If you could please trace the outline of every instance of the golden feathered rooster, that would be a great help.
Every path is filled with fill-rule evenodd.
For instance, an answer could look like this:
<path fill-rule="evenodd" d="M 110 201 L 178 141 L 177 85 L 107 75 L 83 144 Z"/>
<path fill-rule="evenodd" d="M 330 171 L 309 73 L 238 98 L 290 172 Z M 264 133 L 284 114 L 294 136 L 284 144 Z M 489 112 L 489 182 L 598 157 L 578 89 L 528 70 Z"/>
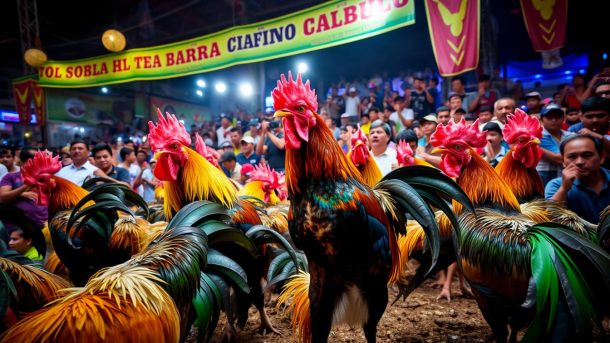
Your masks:
<path fill-rule="evenodd" d="M 474 151 L 487 145 L 485 132 L 479 132 L 478 121 L 469 126 L 463 120 L 458 124 L 439 125 L 431 138 L 431 144 L 436 147 L 435 152 L 442 153 L 441 169 L 448 175 L 457 178 L 457 182 L 476 206 L 476 214 L 463 212 L 460 204 L 454 202 L 453 209 L 460 214 L 460 225 L 454 227 L 456 232 L 458 261 L 464 276 L 469 283 L 484 317 L 492 330 L 496 342 L 516 341 L 518 331 L 525 325 L 530 324 L 523 341 L 560 340 L 574 340 L 578 337 L 591 337 L 591 323 L 598 318 L 599 311 L 608 304 L 608 296 L 610 289 L 610 256 L 587 239 L 562 226 L 552 223 L 537 223 L 522 214 L 516 197 L 509 187 L 483 158 Z M 511 327 L 510 338 L 507 325 Z"/>

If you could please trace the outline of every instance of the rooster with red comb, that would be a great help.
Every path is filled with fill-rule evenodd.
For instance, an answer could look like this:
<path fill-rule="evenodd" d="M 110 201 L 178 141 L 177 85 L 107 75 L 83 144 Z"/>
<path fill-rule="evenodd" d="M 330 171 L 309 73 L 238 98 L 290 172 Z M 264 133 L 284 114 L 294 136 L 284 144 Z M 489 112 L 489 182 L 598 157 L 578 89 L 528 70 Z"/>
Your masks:
<path fill-rule="evenodd" d="M 442 153 L 441 169 L 448 175 L 457 178 L 457 182 L 475 205 L 476 213 L 463 212 L 461 205 L 454 202 L 453 207 L 460 216 L 459 225 L 454 225 L 457 250 L 457 260 L 464 276 L 471 286 L 479 307 L 497 342 L 516 341 L 519 330 L 529 323 L 523 341 L 535 341 L 586 338 L 592 333 L 591 324 L 607 304 L 610 285 L 610 256 L 583 236 L 558 223 L 538 222 L 522 213 L 517 198 L 509 186 L 475 150 L 486 145 L 485 132 L 479 132 L 478 120 L 468 126 L 462 118 L 460 123 L 451 122 L 447 125 L 439 125 L 436 132 L 431 136 L 431 144 L 436 147 L 434 153 Z"/>
<path fill-rule="evenodd" d="M 332 325 L 343 323 L 362 326 L 367 342 L 375 342 L 377 325 L 386 308 L 388 297 L 387 285 L 396 282 L 401 272 L 400 256 L 396 241 L 398 233 L 404 234 L 407 214 L 416 219 L 426 232 L 434 264 L 438 251 L 438 229 L 430 206 L 420 193 L 425 193 L 426 199 L 433 203 L 444 203 L 439 192 L 460 199 L 468 206 L 469 202 L 453 181 L 432 168 L 418 167 L 418 174 L 408 173 L 414 169 L 406 168 L 390 173 L 372 188 L 368 186 L 355 166 L 345 155 L 328 127 L 317 113 L 317 98 L 308 81 L 304 83 L 299 74 L 294 80 L 290 72 L 287 79 L 283 74 L 272 94 L 277 117 L 282 118 L 285 130 L 286 154 L 286 181 L 290 201 L 289 230 L 294 243 L 304 251 L 309 264 L 310 278 L 298 277 L 290 281 L 287 291 L 296 289 L 308 290 L 291 295 L 284 293 L 282 299 L 292 298 L 291 304 L 294 328 L 304 342 L 327 342 Z M 291 287 L 301 281 L 306 283 L 301 287 Z M 454 214 L 445 206 L 449 216 Z"/>
<path fill-rule="evenodd" d="M 277 332 L 265 312 L 261 282 L 268 254 L 266 248 L 267 241 L 274 239 L 277 233 L 267 228 L 269 235 L 260 235 L 260 228 L 258 237 L 265 237 L 256 241 L 258 250 L 251 251 L 239 246 L 240 240 L 251 240 L 246 235 L 249 231 L 263 223 L 255 206 L 250 202 L 238 196 L 238 190 L 219 168 L 215 164 L 216 159 L 213 152 L 202 145 L 202 140 L 196 146 L 200 153 L 191 148 L 191 138 L 184 126 L 174 115 L 167 113 L 165 117 L 159 110 L 157 123 L 149 122 L 149 143 L 158 161 L 153 174 L 163 182 L 164 192 L 164 207 L 167 218 L 171 218 L 182 208 L 195 201 L 204 200 L 215 202 L 226 208 L 230 217 L 232 227 L 237 229 L 235 233 L 236 246 L 225 246 L 216 248 L 222 253 L 236 261 L 246 271 L 250 294 L 245 294 L 237 289 L 239 325 L 245 325 L 250 305 L 254 304 L 260 314 L 261 322 L 261 330 L 268 332 Z M 235 334 L 232 320 L 227 321 L 228 329 L 225 333 L 228 338 Z M 286 243 L 283 248 L 293 249 Z"/>

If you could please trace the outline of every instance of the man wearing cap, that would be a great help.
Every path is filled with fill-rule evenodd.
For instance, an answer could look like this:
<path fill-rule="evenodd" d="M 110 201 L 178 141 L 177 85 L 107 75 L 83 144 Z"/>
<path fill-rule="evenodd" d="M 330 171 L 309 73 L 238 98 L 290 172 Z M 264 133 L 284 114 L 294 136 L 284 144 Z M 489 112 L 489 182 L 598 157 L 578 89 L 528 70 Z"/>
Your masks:
<path fill-rule="evenodd" d="M 261 160 L 261 156 L 257 155 L 254 151 L 254 141 L 252 137 L 246 136 L 241 139 L 240 143 L 241 147 L 241 151 L 236 157 L 236 161 L 242 166 L 246 164 L 255 165 L 259 164 Z"/>
<path fill-rule="evenodd" d="M 352 120 L 351 119 L 356 117 L 352 117 L 349 113 L 345 112 L 347 113 L 343 113 L 340 117 L 341 126 L 346 126 L 344 125 L 352 124 Z M 333 133 L 334 135 L 334 131 L 333 129 Z"/>
<path fill-rule="evenodd" d="M 534 91 L 530 92 L 525 95 L 526 104 L 528 109 L 527 112 L 528 114 L 533 115 L 539 118 L 540 118 L 541 107 L 542 108 L 543 106 L 541 93 Z"/>
<path fill-rule="evenodd" d="M 240 178 L 239 183 L 243 185 L 244 185 L 249 181 L 251 174 L 254 170 L 255 169 L 253 165 L 249 164 L 243 164 L 241 167 L 240 174 Z"/>
<path fill-rule="evenodd" d="M 259 119 L 251 119 L 248 124 L 249 130 L 244 133 L 244 137 L 252 137 L 255 145 L 259 143 L 258 142 L 260 138 L 259 132 L 260 124 L 258 120 Z"/>
<path fill-rule="evenodd" d="M 481 106 L 479 109 L 479 118 L 478 116 L 479 122 L 479 129 L 483 131 L 483 127 L 488 123 L 492 121 L 493 117 L 493 115 L 492 110 L 490 106 L 484 105 L 486 106 Z"/>
<path fill-rule="evenodd" d="M 469 103 L 468 111 L 477 117 L 481 111 L 481 106 L 492 106 L 499 96 L 496 91 L 491 89 L 490 75 L 482 74 L 478 79 L 478 93 L 471 95 L 471 99 L 472 99 Z"/>
<path fill-rule="evenodd" d="M 231 124 L 231 118 L 225 114 L 223 112 L 220 116 L 220 127 L 216 130 L 217 140 L 217 145 L 221 147 L 223 143 L 230 140 L 230 130 L 233 128 Z"/>
<path fill-rule="evenodd" d="M 483 126 L 483 131 L 487 131 L 487 140 L 488 142 L 485 148 L 484 155 L 485 159 L 489 162 L 492 167 L 495 167 L 502 159 L 506 154 L 508 150 L 503 144 L 503 138 L 502 129 L 497 122 L 488 122 Z"/>
<path fill-rule="evenodd" d="M 396 150 L 388 147 L 390 140 L 391 129 L 390 129 L 389 125 L 380 120 L 378 120 L 372 123 L 370 133 L 370 140 L 371 152 L 383 176 L 387 175 L 392 169 L 392 167 L 398 164 L 396 157 Z"/>
<path fill-rule="evenodd" d="M 420 125 L 423 136 L 418 140 L 418 144 L 417 151 L 418 155 L 422 158 L 427 162 L 437 167 L 440 165 L 441 159 L 441 155 L 434 155 L 430 153 L 434 148 L 430 143 L 430 137 L 435 131 L 438 124 L 438 120 L 434 114 L 428 114 L 420 120 Z"/>
<path fill-rule="evenodd" d="M 563 169 L 563 160 L 559 149 L 562 139 L 571 134 L 561 129 L 564 119 L 564 112 L 557 104 L 550 104 L 543 108 L 540 114 L 543 128 L 543 136 L 540 140 L 540 147 L 542 152 L 542 156 L 540 161 L 536 168 L 545 186 L 551 180 L 560 176 Z"/>
<path fill-rule="evenodd" d="M 241 177 L 241 164 L 237 163 L 235 154 L 231 151 L 229 151 L 224 153 L 219 161 L 221 168 L 227 177 L 239 182 Z"/>
<path fill-rule="evenodd" d="M 355 118 L 355 122 L 360 114 L 360 100 L 356 92 L 356 88 L 352 86 L 351 87 L 348 82 L 346 85 L 346 92 L 344 93 L 345 105 L 345 113 L 349 113 L 349 116 Z"/>

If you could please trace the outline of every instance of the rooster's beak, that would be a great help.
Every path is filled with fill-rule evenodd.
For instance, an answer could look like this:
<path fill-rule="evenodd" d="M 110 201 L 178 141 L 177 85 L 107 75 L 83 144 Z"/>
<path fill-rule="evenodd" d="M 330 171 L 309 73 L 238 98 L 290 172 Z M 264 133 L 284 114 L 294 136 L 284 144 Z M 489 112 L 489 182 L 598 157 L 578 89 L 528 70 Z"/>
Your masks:
<path fill-rule="evenodd" d="M 292 116 L 292 113 L 288 111 L 280 110 L 277 111 L 275 111 L 274 116 L 275 117 L 287 117 Z"/>
<path fill-rule="evenodd" d="M 533 144 L 540 145 L 540 140 L 537 138 L 535 138 L 531 140 L 532 145 Z"/>
<path fill-rule="evenodd" d="M 429 153 L 434 154 L 441 154 L 447 151 L 447 149 L 441 147 L 437 147 L 435 148 Z"/>

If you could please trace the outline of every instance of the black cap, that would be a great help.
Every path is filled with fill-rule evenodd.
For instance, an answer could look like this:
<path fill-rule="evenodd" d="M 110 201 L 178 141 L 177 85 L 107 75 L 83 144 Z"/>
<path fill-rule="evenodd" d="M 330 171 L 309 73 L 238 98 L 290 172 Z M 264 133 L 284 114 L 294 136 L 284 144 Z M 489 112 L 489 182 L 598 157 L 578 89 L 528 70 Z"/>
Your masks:
<path fill-rule="evenodd" d="M 484 105 L 479 108 L 479 112 L 493 112 L 493 110 L 491 106 Z"/>
<path fill-rule="evenodd" d="M 236 159 L 236 157 L 234 153 L 230 151 L 224 153 L 219 161 L 221 163 L 225 162 L 226 161 L 235 161 Z"/>
<path fill-rule="evenodd" d="M 493 131 L 499 133 L 501 136 L 502 134 L 502 130 L 498 123 L 494 122 L 489 122 L 483 127 L 483 131 Z"/>
<path fill-rule="evenodd" d="M 564 112 L 562 108 L 557 105 L 553 103 L 551 103 L 543 108 L 540 113 L 540 116 L 541 118 L 553 113 L 564 115 Z"/>
<path fill-rule="evenodd" d="M 446 106 L 441 106 L 436 109 L 436 112 L 437 116 L 439 112 L 448 111 L 450 111 L 450 108 Z"/>
<path fill-rule="evenodd" d="M 459 107 L 461 108 L 457 108 L 454 113 L 459 113 L 457 112 L 464 114 L 462 115 L 466 115 L 466 111 L 463 108 Z"/>

